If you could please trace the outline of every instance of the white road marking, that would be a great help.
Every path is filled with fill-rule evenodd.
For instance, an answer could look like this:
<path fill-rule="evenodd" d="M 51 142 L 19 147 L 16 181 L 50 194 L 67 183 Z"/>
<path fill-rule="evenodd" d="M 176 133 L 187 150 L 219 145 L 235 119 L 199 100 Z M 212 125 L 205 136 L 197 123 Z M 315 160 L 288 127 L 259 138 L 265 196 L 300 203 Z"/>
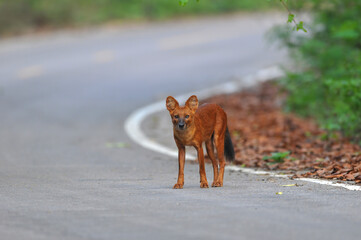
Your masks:
<path fill-rule="evenodd" d="M 35 78 L 33 77 L 38 77 L 44 74 L 45 71 L 41 65 L 31 65 L 33 66 L 29 66 L 22 69 L 18 72 L 17 77 L 22 80 L 26 79 Z"/>
<path fill-rule="evenodd" d="M 94 54 L 94 61 L 98 63 L 107 63 L 113 61 L 115 57 L 114 52 L 109 50 L 101 50 L 103 51 L 99 51 Z"/>
<path fill-rule="evenodd" d="M 326 185 L 345 188 L 349 190 L 356 191 L 361 191 L 361 186 L 352 185 L 348 184 L 340 183 L 335 183 L 331 181 L 327 180 L 308 178 L 294 178 L 294 180 L 315 183 L 323 185 Z M 292 176 L 290 175 L 283 175 L 268 171 L 257 170 L 249 168 L 245 168 L 233 165 L 228 165 L 230 166 L 226 166 L 226 169 L 233 171 L 240 171 L 246 173 L 258 175 L 266 175 L 274 177 L 283 178 L 288 178 Z"/>
<path fill-rule="evenodd" d="M 177 151 L 160 144 L 149 138 L 144 134 L 140 127 L 143 120 L 149 115 L 165 110 L 165 101 L 159 101 L 139 109 L 132 113 L 126 120 L 124 126 L 126 132 L 132 140 L 145 148 L 176 158 L 179 156 Z M 283 72 L 278 67 L 274 66 L 269 68 L 263 69 L 259 71 L 255 74 L 249 75 L 238 81 L 234 81 L 222 84 L 218 86 L 182 95 L 175 98 L 182 103 L 190 96 L 194 94 L 198 96 L 199 99 L 204 99 L 217 94 L 232 93 L 239 91 L 243 88 L 253 86 L 260 82 L 281 77 L 283 76 Z M 297 178 L 294 180 L 305 181 L 325 185 L 340 187 L 350 190 L 361 191 L 361 186 L 356 186 L 348 184 L 336 183 L 326 180 L 306 178 Z M 289 175 L 283 175 L 268 171 L 264 171 L 248 168 L 244 168 L 237 166 L 231 165 L 226 167 L 227 170 L 240 171 L 251 174 L 266 175 L 282 178 L 289 178 Z M 187 154 L 187 159 L 194 160 L 197 158 L 193 155 Z"/>

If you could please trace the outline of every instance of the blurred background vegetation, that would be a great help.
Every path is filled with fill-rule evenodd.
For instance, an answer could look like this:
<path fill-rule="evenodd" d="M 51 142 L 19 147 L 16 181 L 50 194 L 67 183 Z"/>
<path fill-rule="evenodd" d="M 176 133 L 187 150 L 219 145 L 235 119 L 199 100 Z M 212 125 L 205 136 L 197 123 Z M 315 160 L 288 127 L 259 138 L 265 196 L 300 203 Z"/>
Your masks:
<path fill-rule="evenodd" d="M 306 35 L 291 30 L 291 24 L 285 24 L 275 31 L 277 35 L 277 39 L 282 41 L 282 46 L 286 46 L 297 64 L 298 72 L 289 72 L 286 78 L 281 82 L 290 94 L 286 106 L 286 110 L 317 119 L 320 125 L 331 132 L 335 130 L 340 130 L 346 135 L 350 136 L 359 141 L 361 140 L 361 8 L 361 0 L 282 0 L 291 10 L 298 10 L 310 12 L 313 20 L 307 27 L 309 31 Z M 31 32 L 38 30 L 95 25 L 111 21 L 136 20 L 159 20 L 185 16 L 234 12 L 239 11 L 260 11 L 276 9 L 284 11 L 286 23 L 288 13 L 282 6 L 280 0 L 229 0 L 188 0 L 186 7 L 180 7 L 178 0 L 46 0 L 0 0 L 0 35 L 7 35 Z"/>
<path fill-rule="evenodd" d="M 310 34 L 299 34 L 283 27 L 277 31 L 279 39 L 283 41 L 283 46 L 287 46 L 298 67 L 298 72 L 289 72 L 287 76 L 282 82 L 290 94 L 287 103 L 286 110 L 298 113 L 303 116 L 316 118 L 322 127 L 329 131 L 340 130 L 347 136 L 351 136 L 361 144 L 361 13 L 361 0 L 308 0 L 303 2 L 312 14 L 313 18 Z"/>
<path fill-rule="evenodd" d="M 194 0 L 190 0 L 186 7 L 179 7 L 179 0 L 79 0 L 0 0 L 0 34 L 17 34 L 37 30 L 58 28 L 62 27 L 83 26 L 98 24 L 110 21 L 129 20 L 159 20 L 181 16 L 207 14 L 212 14 L 226 12 L 233 12 L 242 10 L 247 11 L 263 10 L 281 7 L 279 3 L 273 1 L 261 0 L 205 0 L 197 2 Z"/>

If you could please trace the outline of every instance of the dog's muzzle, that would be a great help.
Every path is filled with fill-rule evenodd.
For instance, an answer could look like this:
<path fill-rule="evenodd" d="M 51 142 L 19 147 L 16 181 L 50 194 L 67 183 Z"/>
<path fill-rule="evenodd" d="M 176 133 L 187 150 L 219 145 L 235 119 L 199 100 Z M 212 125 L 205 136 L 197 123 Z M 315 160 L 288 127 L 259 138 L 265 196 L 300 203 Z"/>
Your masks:
<path fill-rule="evenodd" d="M 182 130 L 185 129 L 185 124 L 184 120 L 180 119 L 177 126 L 178 128 L 178 129 Z"/>

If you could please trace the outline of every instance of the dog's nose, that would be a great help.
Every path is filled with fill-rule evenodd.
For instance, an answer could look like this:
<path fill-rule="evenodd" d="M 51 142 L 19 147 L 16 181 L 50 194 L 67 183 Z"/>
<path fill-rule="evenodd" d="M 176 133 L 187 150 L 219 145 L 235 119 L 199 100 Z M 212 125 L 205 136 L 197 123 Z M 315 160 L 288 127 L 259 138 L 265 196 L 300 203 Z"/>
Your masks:
<path fill-rule="evenodd" d="M 180 128 L 184 128 L 185 123 L 184 125 L 184 123 L 179 123 L 178 126 Z"/>

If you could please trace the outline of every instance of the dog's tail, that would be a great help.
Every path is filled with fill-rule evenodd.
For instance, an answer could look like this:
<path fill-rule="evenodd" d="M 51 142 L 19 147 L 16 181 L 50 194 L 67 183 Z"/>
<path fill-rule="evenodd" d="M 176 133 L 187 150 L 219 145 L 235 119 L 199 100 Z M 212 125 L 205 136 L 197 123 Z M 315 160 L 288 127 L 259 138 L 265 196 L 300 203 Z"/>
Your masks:
<path fill-rule="evenodd" d="M 224 145 L 224 154 L 227 160 L 231 162 L 234 161 L 235 157 L 235 154 L 233 145 L 229 131 L 227 126 L 225 134 Z"/>

